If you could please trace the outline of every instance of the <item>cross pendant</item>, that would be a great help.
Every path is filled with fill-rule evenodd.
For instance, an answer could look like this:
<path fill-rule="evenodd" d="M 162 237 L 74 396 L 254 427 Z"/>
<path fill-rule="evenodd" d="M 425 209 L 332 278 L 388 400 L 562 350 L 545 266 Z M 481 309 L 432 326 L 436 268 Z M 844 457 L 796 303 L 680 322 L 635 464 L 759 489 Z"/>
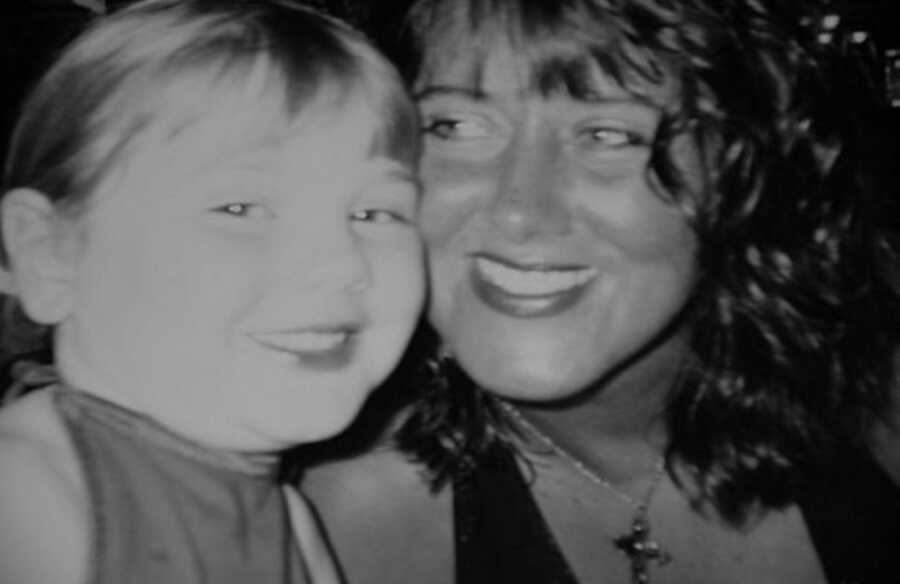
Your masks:
<path fill-rule="evenodd" d="M 669 562 L 672 558 L 657 542 L 650 539 L 650 527 L 645 516 L 645 509 L 639 509 L 637 514 L 632 523 L 630 532 L 613 540 L 615 547 L 627 555 L 631 563 L 631 584 L 648 584 L 650 580 L 648 568 L 651 561 L 655 561 L 661 566 Z"/>

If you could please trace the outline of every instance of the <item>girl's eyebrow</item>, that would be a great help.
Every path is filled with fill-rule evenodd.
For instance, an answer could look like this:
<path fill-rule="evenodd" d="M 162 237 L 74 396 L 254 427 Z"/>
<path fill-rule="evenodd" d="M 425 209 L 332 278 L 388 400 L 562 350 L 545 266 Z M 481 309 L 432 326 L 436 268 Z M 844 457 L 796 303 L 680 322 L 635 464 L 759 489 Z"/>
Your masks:
<path fill-rule="evenodd" d="M 407 165 L 387 157 L 380 156 L 369 159 L 369 165 L 364 172 L 363 177 L 368 178 L 367 185 L 378 187 L 385 184 L 393 184 L 395 181 L 408 184 L 412 189 L 416 200 L 421 200 L 422 189 L 420 180 L 416 173 Z"/>
<path fill-rule="evenodd" d="M 408 165 L 388 157 L 381 156 L 377 156 L 369 159 L 365 173 L 368 176 L 376 177 L 377 175 L 384 174 L 389 178 L 409 182 L 416 183 L 417 179 L 416 175 Z"/>

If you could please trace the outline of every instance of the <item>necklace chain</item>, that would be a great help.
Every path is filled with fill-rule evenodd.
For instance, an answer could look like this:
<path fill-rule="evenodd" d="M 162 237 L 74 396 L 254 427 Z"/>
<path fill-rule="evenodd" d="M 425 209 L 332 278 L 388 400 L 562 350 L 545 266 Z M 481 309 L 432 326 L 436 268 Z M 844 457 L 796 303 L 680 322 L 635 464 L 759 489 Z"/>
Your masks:
<path fill-rule="evenodd" d="M 582 476 L 594 484 L 613 494 L 633 507 L 634 513 L 628 532 L 612 539 L 613 546 L 628 557 L 632 584 L 650 584 L 650 563 L 654 562 L 661 567 L 671 561 L 671 555 L 656 541 L 651 536 L 651 528 L 648 516 L 649 506 L 653 496 L 665 475 L 665 460 L 662 456 L 657 463 L 651 483 L 641 499 L 636 499 L 626 492 L 619 489 L 605 477 L 559 445 L 550 437 L 525 418 L 521 412 L 511 404 L 498 400 L 501 407 L 516 423 L 542 442 L 557 456 L 568 463 Z"/>
<path fill-rule="evenodd" d="M 662 456 L 655 465 L 652 482 L 642 498 L 638 499 L 619 489 L 610 481 L 567 450 L 525 418 L 523 414 L 514 406 L 507 402 L 498 400 L 502 408 L 522 427 L 552 450 L 554 454 L 568 463 L 580 474 L 594 484 L 608 491 L 635 509 L 645 512 L 656 490 L 665 474 L 665 460 Z"/>

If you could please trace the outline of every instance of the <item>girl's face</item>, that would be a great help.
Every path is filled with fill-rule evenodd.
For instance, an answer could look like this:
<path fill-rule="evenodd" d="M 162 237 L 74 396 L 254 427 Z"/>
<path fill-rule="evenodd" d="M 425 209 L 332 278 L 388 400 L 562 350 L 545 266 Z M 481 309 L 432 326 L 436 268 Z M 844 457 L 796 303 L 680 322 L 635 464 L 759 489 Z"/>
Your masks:
<path fill-rule="evenodd" d="M 637 99 L 598 73 L 594 99 L 578 100 L 561 93 L 545 96 L 529 92 L 517 79 L 513 62 L 500 46 L 483 65 L 479 86 L 473 86 L 472 66 L 464 59 L 441 59 L 421 77 L 416 88 L 426 135 L 421 170 L 424 189 L 422 226 L 429 252 L 432 286 L 430 319 L 461 366 L 483 387 L 508 397 L 535 400 L 565 399 L 590 386 L 652 345 L 686 303 L 695 279 L 695 238 L 682 213 L 655 193 L 648 165 L 662 105 L 674 89 L 660 85 L 654 103 Z M 660 361 L 657 367 L 640 365 L 645 373 L 672 371 Z M 686 143 L 686 157 L 696 155 Z"/>
<path fill-rule="evenodd" d="M 148 414 L 185 435 L 214 446 L 242 450 L 269 450 L 333 435 L 347 425 L 370 392 L 394 366 L 411 333 L 423 299 L 422 253 L 416 227 L 417 191 L 407 164 L 370 153 L 376 117 L 365 105 L 356 104 L 331 112 L 314 111 L 293 137 L 277 140 L 254 128 L 253 114 L 237 111 L 216 112 L 168 137 L 134 146 L 135 152 L 92 196 L 90 208 L 80 219 L 71 311 L 56 328 L 58 364 L 66 381 Z"/>

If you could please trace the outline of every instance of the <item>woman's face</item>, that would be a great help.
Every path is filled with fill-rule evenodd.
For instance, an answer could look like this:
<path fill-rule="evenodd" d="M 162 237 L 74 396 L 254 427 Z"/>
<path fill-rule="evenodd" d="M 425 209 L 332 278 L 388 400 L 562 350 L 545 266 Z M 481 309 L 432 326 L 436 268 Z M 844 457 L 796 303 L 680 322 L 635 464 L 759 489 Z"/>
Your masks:
<path fill-rule="evenodd" d="M 543 96 L 524 90 L 509 59 L 499 49 L 486 61 L 479 85 L 473 87 L 470 63 L 448 59 L 423 74 L 415 87 L 426 133 L 421 169 L 424 191 L 421 222 L 429 251 L 432 293 L 429 318 L 460 365 L 483 387 L 507 397 L 538 401 L 565 398 L 580 392 L 653 343 L 685 304 L 695 279 L 695 238 L 681 211 L 655 193 L 648 165 L 661 114 L 659 106 L 672 97 L 673 87 L 659 86 L 654 97 L 655 104 L 637 99 L 597 73 L 595 98 L 579 100 L 562 93 Z M 697 155 L 685 140 L 684 159 L 695 160 Z M 657 351 L 628 367 L 644 367 Z"/>

